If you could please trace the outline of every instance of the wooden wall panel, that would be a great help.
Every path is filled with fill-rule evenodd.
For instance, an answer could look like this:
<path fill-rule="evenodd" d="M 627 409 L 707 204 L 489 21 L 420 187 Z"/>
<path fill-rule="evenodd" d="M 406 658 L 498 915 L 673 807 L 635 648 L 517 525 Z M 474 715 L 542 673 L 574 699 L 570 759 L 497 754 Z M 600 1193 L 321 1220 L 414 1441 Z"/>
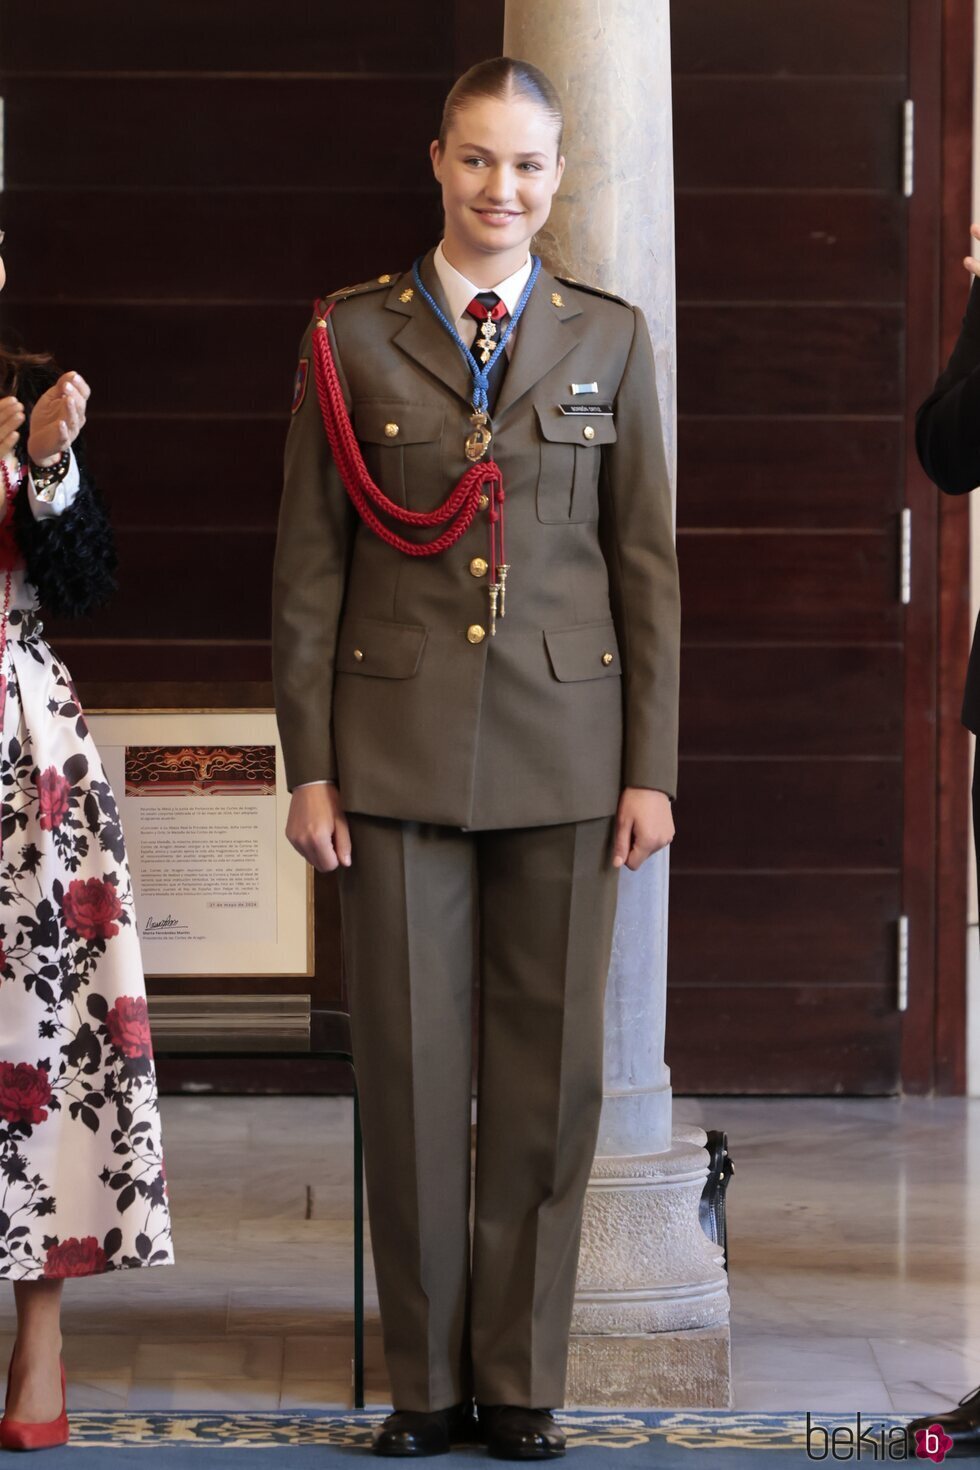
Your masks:
<path fill-rule="evenodd" d="M 681 300 L 696 294 L 698 300 L 780 302 L 794 303 L 819 299 L 856 302 L 895 302 L 901 295 L 905 253 L 905 211 L 903 201 L 896 196 L 834 191 L 808 192 L 797 189 L 753 191 L 681 191 L 676 200 L 676 240 L 677 290 Z"/>
<path fill-rule="evenodd" d="M 870 645 L 771 644 L 752 646 L 722 640 L 714 644 L 686 644 L 681 669 L 681 749 L 685 757 L 728 755 L 732 758 L 764 757 L 792 750 L 802 759 L 837 756 L 844 748 L 854 757 L 901 758 L 903 749 L 901 706 L 904 673 L 902 644 Z M 812 691 L 819 690 L 819 709 L 811 708 Z"/>
<path fill-rule="evenodd" d="M 841 992 L 830 986 L 799 985 L 780 993 L 768 987 L 718 987 L 710 992 L 710 1000 L 702 989 L 673 988 L 668 995 L 668 1035 L 676 1040 L 671 1047 L 670 1060 L 675 1087 L 684 1088 L 678 1077 L 704 1078 L 699 1090 L 723 1094 L 798 1094 L 812 1092 L 863 1094 L 895 1093 L 902 1081 L 896 1061 L 901 1022 L 892 997 L 885 998 L 878 983 Z M 833 1088 L 813 1085 L 813 1079 L 833 1079 Z"/>
<path fill-rule="evenodd" d="M 304 312 L 314 297 L 351 282 L 407 266 L 441 228 L 441 207 L 429 180 L 413 187 L 403 186 L 376 193 L 330 186 L 284 195 L 280 190 L 256 188 L 236 193 L 185 188 L 141 193 L 137 205 L 126 190 L 59 190 L 57 211 L 52 211 L 47 192 L 26 192 L 16 202 L 16 229 L 9 229 L 4 251 L 12 278 L 51 284 L 41 299 L 67 301 L 205 302 L 220 300 L 289 304 Z M 88 216 L 86 228 L 79 233 L 75 223 L 81 210 Z"/>
<path fill-rule="evenodd" d="M 101 388 L 92 398 L 92 411 L 100 431 L 92 444 L 92 470 L 108 493 L 116 529 L 162 529 L 193 525 L 222 529 L 232 517 L 236 529 L 274 531 L 277 522 L 287 410 L 284 402 L 278 416 L 224 418 L 218 415 L 181 418 L 178 424 L 149 411 L 127 417 L 104 412 Z M 152 442 L 152 453 L 147 453 L 147 441 Z"/>
<path fill-rule="evenodd" d="M 675 863 L 671 876 L 671 986 L 692 990 L 707 987 L 767 987 L 786 991 L 798 986 L 839 987 L 843 992 L 869 988 L 869 976 L 882 974 L 895 980 L 894 914 L 896 877 L 893 873 L 771 871 L 731 873 L 694 872 Z M 848 1005 L 849 995 L 839 995 L 839 1004 Z M 705 913 L 715 916 L 713 922 L 705 923 Z"/>
<path fill-rule="evenodd" d="M 349 145 L 352 135 L 385 139 L 385 146 L 371 151 L 371 190 L 423 185 L 432 175 L 426 147 L 436 130 L 446 87 L 444 77 L 262 77 L 221 74 L 205 77 L 69 77 L 58 81 L 58 108 L 38 109 L 36 81 L 16 76 L 4 80 L 8 188 L 40 190 L 106 186 L 137 191 L 195 187 L 221 190 L 350 188 L 364 183 L 364 154 Z M 64 134 L 65 118 L 72 118 L 69 139 Z"/>
<path fill-rule="evenodd" d="M 901 153 L 897 128 L 905 93 L 901 77 L 791 78 L 772 76 L 763 78 L 686 76 L 674 74 L 675 175 L 683 188 L 875 189 L 893 193 L 901 184 Z M 789 12 L 782 24 L 793 24 Z"/>
<path fill-rule="evenodd" d="M 903 616 L 897 599 L 898 573 L 895 532 L 754 532 L 750 530 L 685 532 L 678 532 L 678 553 L 684 585 L 698 589 L 696 598 L 685 606 L 685 639 L 690 643 L 706 639 L 804 641 L 835 639 L 845 642 L 857 639 L 883 640 L 899 637 Z"/>
<path fill-rule="evenodd" d="M 455 8 L 451 0 L 426 0 L 423 24 L 418 6 L 396 6 L 389 0 L 358 0 L 357 5 L 326 3 L 321 0 L 258 0 L 141 0 L 96 0 L 85 7 L 84 27 L 67 17 L 63 0 L 6 0 L 0 9 L 0 49 L 5 67 L 16 73 L 51 72 L 247 72 L 262 75 L 278 72 L 444 74 L 452 71 Z"/>
<path fill-rule="evenodd" d="M 698 412 L 694 401 L 691 416 L 681 415 L 678 425 L 679 478 L 678 517 L 687 529 L 724 525 L 730 529 L 783 528 L 796 530 L 825 528 L 877 530 L 900 510 L 904 437 L 901 417 L 826 417 L 714 416 Z"/>
<path fill-rule="evenodd" d="M 243 418 L 259 414 L 270 418 L 269 432 L 282 444 L 286 430 L 298 344 L 310 317 L 311 302 L 284 306 L 249 303 L 246 312 L 240 303 L 79 303 L 64 311 L 53 303 L 21 304 L 17 310 L 17 325 L 25 339 L 41 350 L 55 349 L 62 366 L 83 369 L 98 395 L 98 409 L 103 413 L 140 415 L 148 409 L 155 417 L 207 415 Z M 97 429 L 96 400 L 92 401 L 93 434 Z"/>
<path fill-rule="evenodd" d="M 905 36 L 895 24 L 895 0 L 819 0 L 795 0 L 789 12 L 784 0 L 746 0 L 734 7 L 725 0 L 688 0 L 672 9 L 671 18 L 674 69 L 680 74 L 741 74 L 784 77 L 848 75 L 855 72 L 886 77 L 904 72 L 906 53 Z"/>
<path fill-rule="evenodd" d="M 678 868 L 722 871 L 775 870 L 816 868 L 823 871 L 872 869 L 900 874 L 902 819 L 902 769 L 900 761 L 844 758 L 777 758 L 737 760 L 727 755 L 716 758 L 683 758 L 680 779 L 685 789 L 684 805 L 676 814 L 677 833 L 671 853 Z M 774 927 L 785 922 L 781 914 L 770 916 Z"/>
<path fill-rule="evenodd" d="M 899 305 L 861 305 L 769 306 L 755 303 L 716 305 L 680 301 L 677 314 L 679 343 L 678 406 L 681 413 L 793 415 L 797 414 L 888 415 L 901 403 L 903 391 L 903 316 Z"/>

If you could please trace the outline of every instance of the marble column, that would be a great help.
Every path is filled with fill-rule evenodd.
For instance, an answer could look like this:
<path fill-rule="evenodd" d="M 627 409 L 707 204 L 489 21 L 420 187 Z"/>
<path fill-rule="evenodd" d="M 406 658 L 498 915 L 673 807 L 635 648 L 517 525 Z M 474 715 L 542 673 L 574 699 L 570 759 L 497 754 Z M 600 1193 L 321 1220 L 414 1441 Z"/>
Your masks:
<path fill-rule="evenodd" d="M 720 1258 L 698 1224 L 698 1204 L 708 1168 L 704 1132 L 695 1128 L 672 1129 L 670 1077 L 664 1059 L 669 852 L 653 856 L 637 874 L 623 870 L 607 993 L 604 1103 L 597 1154 L 587 1199 L 569 1365 L 568 1403 L 585 1404 L 726 1406 L 730 1400 L 727 1279 Z M 548 225 L 535 246 L 552 271 L 607 288 L 642 306 L 652 331 L 669 465 L 676 467 L 674 235 L 669 0 L 506 0 L 504 52 L 540 66 L 558 87 L 566 113 L 566 173 Z"/>

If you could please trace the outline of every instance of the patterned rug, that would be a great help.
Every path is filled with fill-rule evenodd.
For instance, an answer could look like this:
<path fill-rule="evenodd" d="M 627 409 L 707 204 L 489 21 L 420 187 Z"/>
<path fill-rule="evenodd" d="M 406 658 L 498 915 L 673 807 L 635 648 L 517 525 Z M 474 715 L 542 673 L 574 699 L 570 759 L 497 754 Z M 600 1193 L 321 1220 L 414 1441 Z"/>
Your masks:
<path fill-rule="evenodd" d="M 857 1436 L 863 1433 L 860 1458 L 865 1464 L 899 1461 L 898 1429 L 905 1420 L 896 1416 L 814 1415 L 809 1419 L 810 1454 L 807 1450 L 807 1414 L 716 1411 L 607 1412 L 581 1410 L 558 1415 L 568 1437 L 570 1470 L 703 1470 L 757 1470 L 761 1467 L 802 1466 L 817 1460 L 858 1460 Z M 366 1460 L 373 1427 L 383 1418 L 383 1412 L 323 1413 L 115 1412 L 72 1413 L 72 1441 L 68 1446 L 44 1454 L 45 1470 L 65 1465 L 77 1470 L 102 1468 L 110 1451 L 112 1470 L 159 1470 L 193 1470 L 217 1464 L 259 1470 L 283 1465 L 282 1449 L 290 1449 L 289 1465 L 335 1470 Z M 487 1457 L 481 1446 L 460 1448 L 434 1462 L 443 1470 L 472 1470 Z M 828 1435 L 835 1427 L 839 1431 L 832 1448 Z"/>

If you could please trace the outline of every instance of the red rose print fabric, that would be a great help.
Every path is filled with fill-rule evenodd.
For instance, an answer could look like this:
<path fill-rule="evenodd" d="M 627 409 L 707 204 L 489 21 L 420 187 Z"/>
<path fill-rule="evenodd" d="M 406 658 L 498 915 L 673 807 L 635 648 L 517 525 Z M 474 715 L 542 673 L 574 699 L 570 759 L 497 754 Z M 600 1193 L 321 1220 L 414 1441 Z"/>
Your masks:
<path fill-rule="evenodd" d="M 118 809 L 66 670 L 37 632 L 26 633 L 22 608 L 10 613 L 7 651 L 0 677 L 6 681 L 0 759 L 0 1277 L 15 1280 L 85 1276 L 173 1262 L 173 1253 L 152 1048 L 132 891 Z"/>

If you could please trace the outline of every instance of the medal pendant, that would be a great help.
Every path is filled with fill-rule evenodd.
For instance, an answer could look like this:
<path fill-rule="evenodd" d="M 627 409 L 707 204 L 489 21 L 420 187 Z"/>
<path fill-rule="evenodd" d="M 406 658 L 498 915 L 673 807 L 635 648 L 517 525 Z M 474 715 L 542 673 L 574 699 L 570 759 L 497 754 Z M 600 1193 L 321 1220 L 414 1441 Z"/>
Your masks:
<path fill-rule="evenodd" d="M 496 333 L 496 324 L 487 318 L 482 324 L 481 331 L 482 337 L 478 345 L 480 356 L 484 366 L 488 362 L 497 344 L 494 340 Z"/>
<path fill-rule="evenodd" d="M 474 463 L 480 460 L 485 456 L 493 438 L 486 414 L 479 410 L 471 415 L 471 422 L 474 426 L 472 431 L 467 437 L 465 443 L 465 452 L 468 459 Z"/>

